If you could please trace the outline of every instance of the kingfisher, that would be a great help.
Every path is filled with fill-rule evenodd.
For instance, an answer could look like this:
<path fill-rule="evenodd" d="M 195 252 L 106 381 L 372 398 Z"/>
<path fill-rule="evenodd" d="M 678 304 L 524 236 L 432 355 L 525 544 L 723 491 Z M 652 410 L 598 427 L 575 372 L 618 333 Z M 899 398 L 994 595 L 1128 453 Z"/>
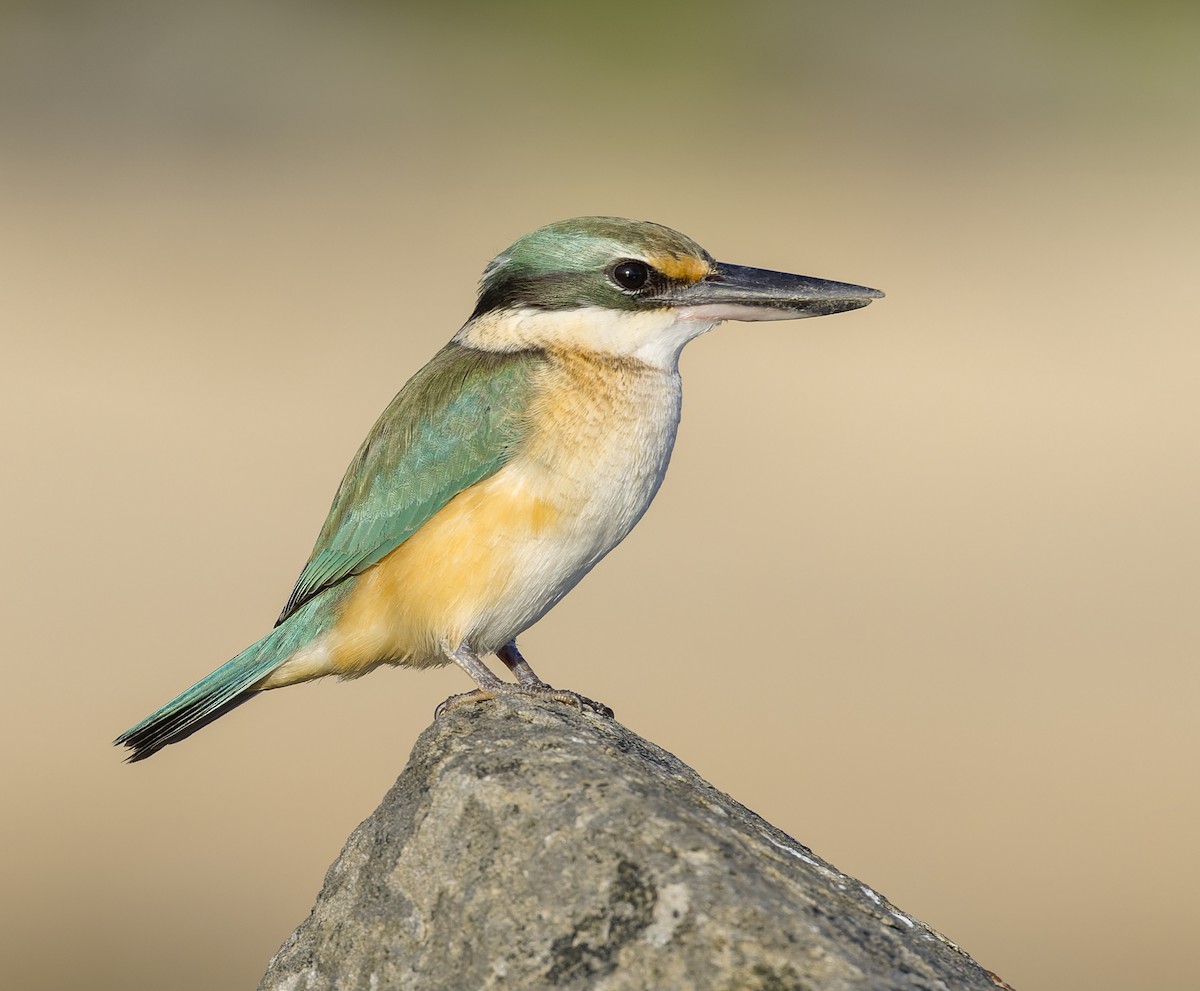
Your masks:
<path fill-rule="evenodd" d="M 556 222 L 523 236 L 485 267 L 474 310 L 452 339 L 404 385 L 368 434 L 344 475 L 314 549 L 272 631 L 117 738 L 136 762 L 187 736 L 260 692 L 334 675 L 354 679 L 381 665 L 425 668 L 455 663 L 475 682 L 476 690 L 452 697 L 443 707 L 516 693 L 582 705 L 590 700 L 543 683 L 517 649 L 516 639 L 570 591 L 640 520 L 663 482 L 681 415 L 680 353 L 687 343 L 725 321 L 785 320 L 833 314 L 865 306 L 884 293 L 862 286 L 718 262 L 689 237 L 655 223 L 595 215 Z M 499 679 L 481 658 L 496 656 L 516 680 Z"/>

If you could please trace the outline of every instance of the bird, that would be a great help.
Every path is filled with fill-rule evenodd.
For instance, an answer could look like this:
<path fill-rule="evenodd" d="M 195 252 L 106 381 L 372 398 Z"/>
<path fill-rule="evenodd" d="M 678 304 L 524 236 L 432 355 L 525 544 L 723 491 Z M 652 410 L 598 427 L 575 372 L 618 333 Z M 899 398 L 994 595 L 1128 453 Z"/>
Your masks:
<path fill-rule="evenodd" d="M 691 238 L 657 223 L 593 215 L 550 223 L 516 240 L 485 267 L 473 312 L 449 342 L 403 386 L 372 428 L 345 473 L 307 563 L 271 632 L 116 738 L 132 763 L 186 737 L 259 693 L 331 675 L 354 679 L 382 665 L 424 668 L 456 663 L 477 685 L 438 709 L 516 693 L 580 705 L 591 700 L 544 683 L 517 649 L 516 638 L 540 619 L 631 531 L 646 511 L 665 477 L 681 416 L 680 354 L 685 345 L 726 320 L 769 321 L 828 315 L 864 307 L 884 293 L 863 286 L 719 262 Z M 482 660 L 494 654 L 516 680 L 501 680 Z"/>

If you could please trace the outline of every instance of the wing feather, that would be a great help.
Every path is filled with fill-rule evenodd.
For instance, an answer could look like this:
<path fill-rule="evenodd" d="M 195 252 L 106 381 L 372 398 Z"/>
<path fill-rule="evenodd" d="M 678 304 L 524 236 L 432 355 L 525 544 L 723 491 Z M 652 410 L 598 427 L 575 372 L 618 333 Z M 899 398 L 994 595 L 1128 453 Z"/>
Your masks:
<path fill-rule="evenodd" d="M 506 462 L 523 436 L 534 371 L 546 359 L 540 351 L 487 352 L 452 343 L 445 347 L 403 387 L 375 424 L 347 470 L 309 559 L 278 621 L 283 622 L 313 596 L 378 562 L 402 543 L 458 493 L 495 473 Z"/>

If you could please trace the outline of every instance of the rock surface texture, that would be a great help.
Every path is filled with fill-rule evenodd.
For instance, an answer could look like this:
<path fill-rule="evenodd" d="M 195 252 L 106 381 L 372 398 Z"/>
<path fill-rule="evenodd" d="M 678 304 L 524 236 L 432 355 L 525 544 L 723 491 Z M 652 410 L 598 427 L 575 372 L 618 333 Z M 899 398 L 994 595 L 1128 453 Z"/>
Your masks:
<path fill-rule="evenodd" d="M 498 988 L 635 989 L 742 991 L 839 991 L 843 989 L 991 989 L 1006 987 L 953 944 L 708 784 L 688 766 L 614 721 L 558 703 L 509 697 L 450 710 L 421 735 L 406 768 L 376 811 L 354 832 L 326 879 L 313 911 L 273 958 L 259 989 L 459 991 Z"/>

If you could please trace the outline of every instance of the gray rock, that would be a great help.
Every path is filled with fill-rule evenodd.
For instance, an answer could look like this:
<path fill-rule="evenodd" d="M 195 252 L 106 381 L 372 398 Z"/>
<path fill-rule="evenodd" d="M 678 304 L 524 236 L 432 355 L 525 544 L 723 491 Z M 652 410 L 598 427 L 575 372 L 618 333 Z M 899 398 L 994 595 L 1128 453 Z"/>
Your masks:
<path fill-rule="evenodd" d="M 460 707 L 436 719 L 417 741 L 408 765 L 376 811 L 354 832 L 328 874 L 313 911 L 272 959 L 259 991 L 516 988 L 806 991 L 852 989 L 989 989 L 1006 987 L 953 944 L 708 784 L 684 763 L 610 719 L 558 703 L 511 697 Z"/>

